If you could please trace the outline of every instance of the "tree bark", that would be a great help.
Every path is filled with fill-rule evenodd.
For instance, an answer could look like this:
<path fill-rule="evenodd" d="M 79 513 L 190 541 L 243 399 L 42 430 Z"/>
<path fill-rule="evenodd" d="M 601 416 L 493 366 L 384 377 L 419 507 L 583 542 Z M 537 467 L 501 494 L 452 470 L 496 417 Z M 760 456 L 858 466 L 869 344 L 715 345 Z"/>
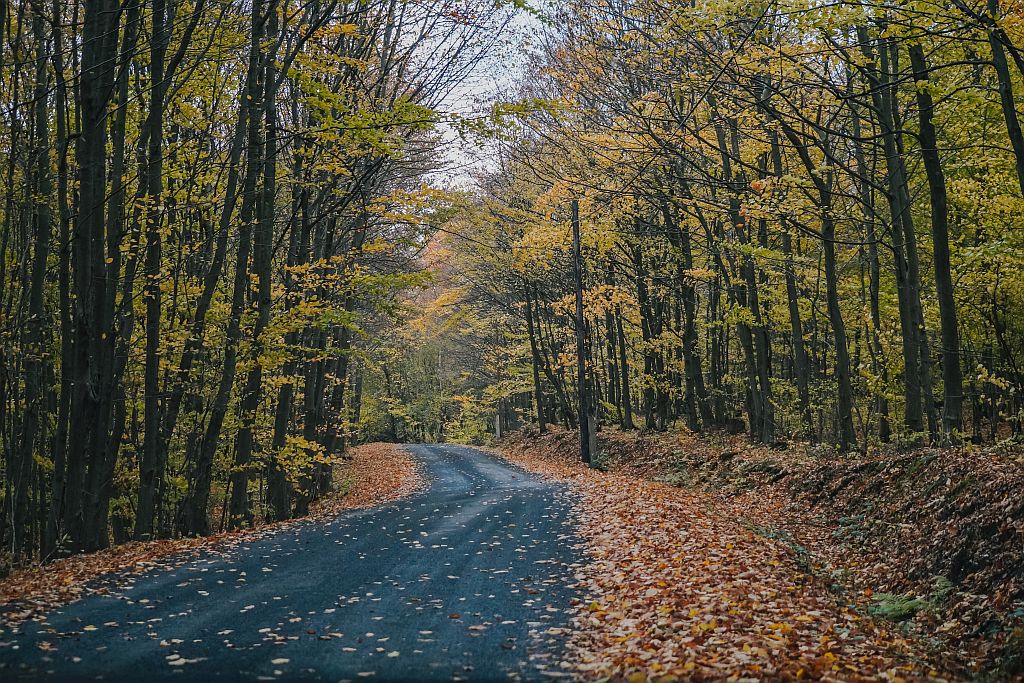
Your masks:
<path fill-rule="evenodd" d="M 960 363 L 960 344 L 950 260 L 947 189 L 933 120 L 934 104 L 928 88 L 929 74 L 922 46 L 918 43 L 908 46 L 916 86 L 921 152 L 929 187 L 934 267 L 937 297 L 939 308 L 942 346 L 944 399 L 943 432 L 947 439 L 954 438 L 962 429 L 962 405 L 963 381 Z"/>
<path fill-rule="evenodd" d="M 134 536 L 137 541 L 152 538 L 158 480 L 162 478 L 166 453 L 161 453 L 160 375 L 160 332 L 162 307 L 161 278 L 162 244 L 161 229 L 163 210 L 163 133 L 164 101 L 167 88 L 164 66 L 168 37 L 165 0 L 153 0 L 150 60 L 150 90 L 148 162 L 148 195 L 146 203 L 146 241 L 144 297 L 146 301 L 146 335 L 144 373 L 144 419 L 145 433 L 140 471 L 140 483 Z"/>
<path fill-rule="evenodd" d="M 531 353 L 531 360 L 534 390 L 534 401 L 536 408 L 536 416 L 539 432 L 543 435 L 546 431 L 546 423 L 544 413 L 544 398 L 540 375 L 540 368 L 542 361 L 538 348 L 538 341 L 534 326 L 533 309 L 530 292 L 530 283 L 524 283 L 525 305 L 527 328 Z"/>
<path fill-rule="evenodd" d="M 276 193 L 277 151 L 276 127 L 277 83 L 273 53 L 264 56 L 264 91 L 262 100 L 265 129 L 262 163 L 263 185 L 258 204 L 258 217 L 253 243 L 253 273 L 258 281 L 256 295 L 257 316 L 253 331 L 251 367 L 241 398 L 239 411 L 241 424 L 236 439 L 236 448 L 231 483 L 231 497 L 228 520 L 229 529 L 252 524 L 252 513 L 248 495 L 248 486 L 254 439 L 253 428 L 262 391 L 263 361 L 261 357 L 264 344 L 263 335 L 270 321 L 271 305 L 271 266 Z M 267 39 L 277 41 L 277 14 L 276 0 L 271 0 L 266 9 Z"/>
<path fill-rule="evenodd" d="M 252 8 L 251 37 L 244 98 L 241 105 L 247 111 L 245 118 L 247 127 L 246 169 L 242 187 L 242 202 L 239 213 L 240 224 L 237 243 L 231 303 L 224 352 L 223 368 L 206 431 L 198 447 L 192 487 L 183 508 L 181 525 L 186 534 L 208 535 L 210 530 L 207 509 L 212 481 L 212 465 L 219 446 L 224 419 L 228 411 L 237 368 L 238 345 L 241 338 L 241 320 L 248 283 L 248 263 L 252 245 L 253 220 L 257 190 L 257 180 L 261 167 L 260 117 L 256 113 L 262 92 L 261 55 L 263 21 L 260 0 L 254 0 Z"/>

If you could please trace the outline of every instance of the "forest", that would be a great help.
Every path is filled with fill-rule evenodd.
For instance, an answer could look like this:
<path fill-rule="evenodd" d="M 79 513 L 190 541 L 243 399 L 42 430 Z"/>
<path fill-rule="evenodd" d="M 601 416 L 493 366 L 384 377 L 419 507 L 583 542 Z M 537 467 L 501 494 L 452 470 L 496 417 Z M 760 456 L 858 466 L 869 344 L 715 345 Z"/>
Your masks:
<path fill-rule="evenodd" d="M 0 176 L 0 309 L 0 440 L 2 444 L 4 540 L 8 563 L 51 558 L 135 539 L 193 535 L 300 515 L 331 486 L 331 468 L 355 433 L 367 354 L 378 329 L 394 317 L 401 293 L 426 281 L 416 257 L 441 198 L 422 178 L 437 166 L 440 123 L 467 126 L 436 108 L 498 42 L 511 10 L 486 3 L 441 4 L 400 2 L 144 0 L 4 1 L 0 7 Z"/>
<path fill-rule="evenodd" d="M 1024 247 L 1016 222 L 1024 209 L 1024 14 L 1013 1 L 889 2 L 586 0 L 538 5 L 472 0 L 4 0 L 0 6 L 0 439 L 4 563 L 11 567 L 137 540 L 197 536 L 302 516 L 335 485 L 332 471 L 353 444 L 374 440 L 485 443 L 520 427 L 748 435 L 749 442 L 780 448 L 803 443 L 818 457 L 1009 442 L 1022 431 Z M 481 73 L 505 77 L 501 91 L 469 111 L 458 107 Z M 452 172 L 451 151 L 473 160 Z"/>
<path fill-rule="evenodd" d="M 1022 328 L 1019 316 L 1021 245 L 1014 225 L 1024 205 L 1024 140 L 1020 125 L 1022 72 L 1020 9 L 1011 3 L 787 2 L 747 3 L 559 2 L 519 84 L 494 110 L 497 166 L 481 176 L 430 246 L 435 279 L 420 306 L 389 346 L 393 367 L 384 381 L 391 423 L 372 425 L 392 438 L 449 436 L 481 442 L 528 422 L 543 432 L 546 424 L 666 431 L 747 433 L 754 444 L 806 443 L 826 459 L 877 450 L 1012 442 L 1020 433 Z"/>
<path fill-rule="evenodd" d="M 136 680 L 142 668 L 156 680 L 539 681 L 1020 680 L 1024 670 L 1024 229 L 1024 3 L 1011 0 L 0 0 L 0 680 Z"/>

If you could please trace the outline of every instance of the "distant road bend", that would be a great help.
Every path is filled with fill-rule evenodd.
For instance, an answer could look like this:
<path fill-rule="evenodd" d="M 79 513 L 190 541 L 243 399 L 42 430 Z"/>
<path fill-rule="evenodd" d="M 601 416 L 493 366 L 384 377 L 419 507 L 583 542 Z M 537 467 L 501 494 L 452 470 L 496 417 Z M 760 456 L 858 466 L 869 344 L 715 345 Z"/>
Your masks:
<path fill-rule="evenodd" d="M 573 539 L 567 504 L 559 488 L 480 451 L 465 447 L 420 445 L 411 447 L 429 485 L 418 495 L 377 508 L 347 513 L 328 523 L 306 522 L 240 546 L 227 555 L 190 560 L 176 568 L 152 570 L 108 595 L 92 595 L 49 614 L 46 622 L 28 622 L 0 636 L 0 680 L 125 681 L 149 680 L 470 681 L 544 680 L 561 675 L 559 649 L 572 588 Z"/>

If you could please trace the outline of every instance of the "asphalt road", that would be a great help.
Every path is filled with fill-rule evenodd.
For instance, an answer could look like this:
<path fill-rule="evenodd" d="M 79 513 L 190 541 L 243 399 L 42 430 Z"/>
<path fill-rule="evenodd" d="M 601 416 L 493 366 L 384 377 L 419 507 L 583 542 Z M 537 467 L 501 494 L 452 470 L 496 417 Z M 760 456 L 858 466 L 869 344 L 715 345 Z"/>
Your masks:
<path fill-rule="evenodd" d="M 483 452 L 463 447 L 413 446 L 429 485 L 421 494 L 377 508 L 343 514 L 331 522 L 303 523 L 235 548 L 225 556 L 196 557 L 174 568 L 155 569 L 104 595 L 92 595 L 48 614 L 45 622 L 26 622 L 15 628 L 0 623 L 0 680 L 202 681 L 301 680 L 323 681 L 544 680 L 561 674 L 559 663 L 576 558 L 567 502 L 559 487 L 508 465 Z"/>

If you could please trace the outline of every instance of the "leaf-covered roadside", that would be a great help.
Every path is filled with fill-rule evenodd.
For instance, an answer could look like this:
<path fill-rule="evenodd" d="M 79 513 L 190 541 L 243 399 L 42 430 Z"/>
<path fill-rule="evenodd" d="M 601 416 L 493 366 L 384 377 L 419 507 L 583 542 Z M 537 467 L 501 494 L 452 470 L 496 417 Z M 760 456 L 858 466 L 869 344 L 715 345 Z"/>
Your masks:
<path fill-rule="evenodd" d="M 247 529 L 224 532 L 210 536 L 126 543 L 100 552 L 70 556 L 45 565 L 18 570 L 0 581 L 0 610 L 4 622 L 20 621 L 40 614 L 49 609 L 72 602 L 90 593 L 105 593 L 126 576 L 133 577 L 156 568 L 175 566 L 198 554 L 219 554 L 231 552 L 237 545 L 305 521 L 330 517 L 344 510 L 372 506 L 409 495 L 422 483 L 414 460 L 403 449 L 391 444 L 375 443 L 361 446 L 351 450 L 349 461 L 335 470 L 336 493 L 317 502 L 308 517 Z"/>
<path fill-rule="evenodd" d="M 782 542 L 807 569 L 829 583 L 831 590 L 941 646 L 972 672 L 996 672 L 1007 677 L 1024 675 L 1024 532 L 1024 471 L 1020 449 L 1010 444 L 978 448 L 879 449 L 863 456 L 839 458 L 800 443 L 776 449 L 749 444 L 743 436 L 636 433 L 607 429 L 600 434 L 601 463 L 607 470 L 699 491 L 722 512 L 758 534 Z M 556 451 L 565 459 L 574 458 L 578 445 L 570 433 L 552 429 L 544 437 L 521 432 L 516 447 Z"/>
<path fill-rule="evenodd" d="M 632 476 L 595 472 L 565 460 L 558 451 L 531 448 L 505 451 L 504 456 L 529 469 L 567 480 L 578 495 L 579 530 L 589 550 L 589 560 L 580 571 L 580 580 L 589 597 L 576 608 L 571 650 L 580 673 L 620 680 L 832 679 L 859 680 L 957 679 L 951 663 L 937 660 L 895 628 L 843 603 L 813 576 L 802 570 L 784 545 L 754 533 L 738 521 L 716 511 L 707 496 Z"/>
<path fill-rule="evenodd" d="M 315 518 L 330 516 L 343 510 L 373 506 L 408 496 L 420 488 L 424 482 L 420 476 L 417 464 L 411 455 L 398 445 L 386 443 L 372 443 L 359 446 L 352 451 L 350 460 L 335 472 L 337 493 L 314 504 L 311 516 Z"/>

